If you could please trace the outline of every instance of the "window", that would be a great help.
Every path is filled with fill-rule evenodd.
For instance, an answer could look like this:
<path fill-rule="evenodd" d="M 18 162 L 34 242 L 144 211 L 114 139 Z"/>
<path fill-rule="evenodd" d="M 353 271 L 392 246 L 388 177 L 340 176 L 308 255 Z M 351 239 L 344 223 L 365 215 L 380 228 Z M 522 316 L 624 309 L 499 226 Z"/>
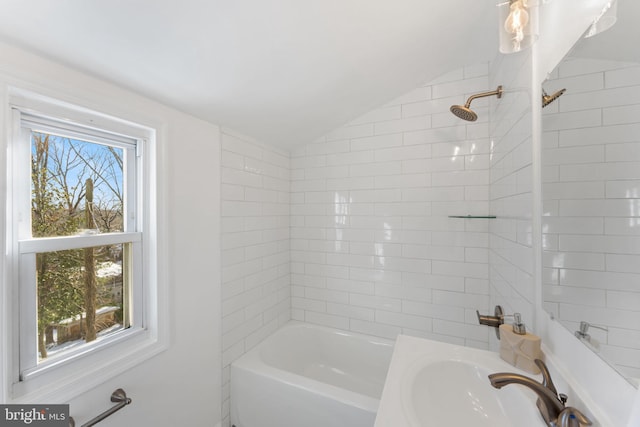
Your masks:
<path fill-rule="evenodd" d="M 158 331 L 154 298 L 157 294 L 154 225 L 153 136 L 152 130 L 116 119 L 55 103 L 32 100 L 13 105 L 14 130 L 10 148 L 11 171 L 9 197 L 13 220 L 8 224 L 12 291 L 15 304 L 11 315 L 14 349 L 12 357 L 12 389 L 14 397 L 56 389 L 52 384 L 70 384 L 94 372 L 95 376 L 83 384 L 89 384 L 114 366 L 123 369 L 157 341 Z"/>

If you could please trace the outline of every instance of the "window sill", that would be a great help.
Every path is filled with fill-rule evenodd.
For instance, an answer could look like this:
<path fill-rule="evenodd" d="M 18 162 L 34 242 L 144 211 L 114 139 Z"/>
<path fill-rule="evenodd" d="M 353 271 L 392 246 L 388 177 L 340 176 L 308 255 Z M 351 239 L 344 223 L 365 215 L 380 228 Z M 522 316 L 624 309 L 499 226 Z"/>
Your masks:
<path fill-rule="evenodd" d="M 35 402 L 64 403 L 130 369 L 160 353 L 169 347 L 166 339 L 155 336 L 147 330 L 141 330 L 131 334 L 118 343 L 102 349 L 92 349 L 83 354 L 71 363 L 66 363 L 61 366 L 51 366 L 33 373 L 25 380 L 13 384 L 11 388 L 11 403 L 31 403 Z"/>

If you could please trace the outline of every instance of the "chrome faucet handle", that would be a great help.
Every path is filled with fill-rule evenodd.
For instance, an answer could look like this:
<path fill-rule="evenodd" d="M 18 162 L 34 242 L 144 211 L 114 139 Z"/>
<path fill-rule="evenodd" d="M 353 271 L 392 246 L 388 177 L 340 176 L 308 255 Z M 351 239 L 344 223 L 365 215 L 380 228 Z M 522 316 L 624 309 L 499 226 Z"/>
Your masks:
<path fill-rule="evenodd" d="M 592 425 L 591 420 L 578 410 L 572 407 L 566 407 L 559 415 L 557 421 L 557 427 L 578 427 Z"/>

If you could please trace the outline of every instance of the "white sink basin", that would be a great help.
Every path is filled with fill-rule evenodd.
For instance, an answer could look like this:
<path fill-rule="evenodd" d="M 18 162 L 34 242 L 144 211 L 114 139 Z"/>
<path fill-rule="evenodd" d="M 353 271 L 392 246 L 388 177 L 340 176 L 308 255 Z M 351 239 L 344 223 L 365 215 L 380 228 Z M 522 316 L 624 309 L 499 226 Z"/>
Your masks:
<path fill-rule="evenodd" d="M 502 361 L 496 353 L 401 335 L 397 340 L 374 427 L 397 427 L 401 426 L 430 427 L 461 427 L 465 426 L 486 427 L 545 427 L 535 404 L 537 396 L 529 390 L 519 385 L 510 385 L 499 390 L 492 387 L 487 376 L 496 372 L 516 372 L 541 380 L 540 376 L 533 376 Z"/>
<path fill-rule="evenodd" d="M 508 427 L 515 425 L 513 419 L 520 420 L 523 413 L 533 412 L 532 419 L 536 421 L 537 409 L 531 407 L 531 402 L 518 393 L 502 393 L 491 386 L 487 377 L 492 372 L 482 367 L 465 362 L 448 360 L 429 363 L 422 367 L 416 372 L 408 372 L 404 379 L 403 390 L 403 408 L 412 425 L 457 426 L 493 427 L 502 426 Z M 526 425 L 519 422 L 517 425 Z M 532 426 L 539 425 L 533 422 Z"/>

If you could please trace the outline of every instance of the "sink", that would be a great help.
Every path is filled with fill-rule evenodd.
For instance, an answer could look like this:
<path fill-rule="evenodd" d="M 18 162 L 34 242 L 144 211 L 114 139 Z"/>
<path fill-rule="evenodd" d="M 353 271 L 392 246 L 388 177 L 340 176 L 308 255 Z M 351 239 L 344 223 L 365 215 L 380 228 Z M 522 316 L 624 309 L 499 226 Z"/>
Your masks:
<path fill-rule="evenodd" d="M 496 427 L 502 426 L 509 427 L 515 425 L 513 419 L 521 420 L 523 413 L 532 412 L 531 418 L 535 421 L 539 417 L 534 405 L 532 410 L 530 401 L 517 393 L 505 394 L 504 396 L 491 386 L 487 378 L 491 371 L 470 363 L 459 361 L 440 361 L 427 364 L 415 372 L 410 372 L 405 378 L 403 402 L 403 409 L 413 425 L 455 426 Z M 521 426 L 528 425 L 519 421 L 517 425 Z M 540 423 L 534 422 L 531 426 L 536 426 Z"/>
<path fill-rule="evenodd" d="M 515 372 L 541 380 L 541 376 L 533 376 L 504 362 L 496 353 L 429 340 L 401 335 L 397 340 L 376 419 L 375 427 L 419 426 L 424 427 L 458 426 L 491 427 L 546 427 L 536 407 L 536 395 L 526 388 L 513 386 L 499 390 L 492 387 L 487 376 L 496 372 Z"/>

